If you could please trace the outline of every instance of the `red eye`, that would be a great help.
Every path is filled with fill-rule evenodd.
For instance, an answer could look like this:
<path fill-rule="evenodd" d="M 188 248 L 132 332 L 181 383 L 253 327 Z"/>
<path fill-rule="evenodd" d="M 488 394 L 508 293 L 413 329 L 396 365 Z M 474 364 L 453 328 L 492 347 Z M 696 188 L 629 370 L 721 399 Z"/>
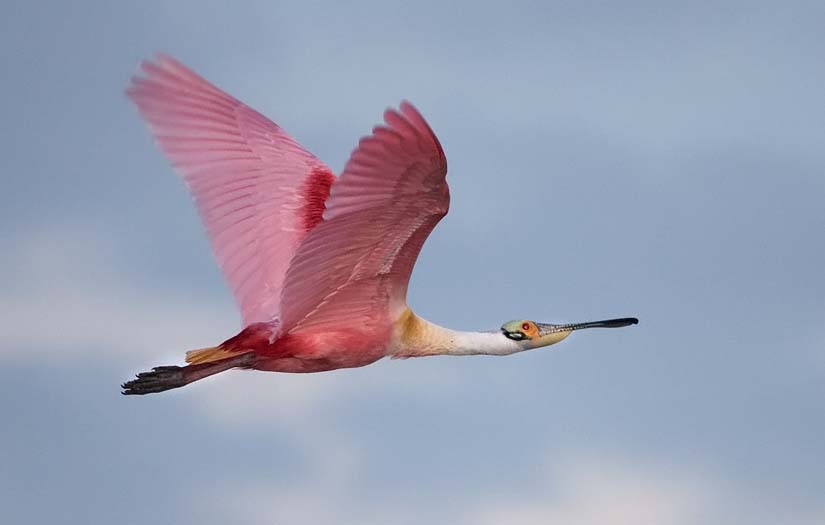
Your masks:
<path fill-rule="evenodd" d="M 522 328 L 523 331 L 529 331 L 530 329 L 530 324 L 528 323 L 523 323 L 521 328 Z"/>

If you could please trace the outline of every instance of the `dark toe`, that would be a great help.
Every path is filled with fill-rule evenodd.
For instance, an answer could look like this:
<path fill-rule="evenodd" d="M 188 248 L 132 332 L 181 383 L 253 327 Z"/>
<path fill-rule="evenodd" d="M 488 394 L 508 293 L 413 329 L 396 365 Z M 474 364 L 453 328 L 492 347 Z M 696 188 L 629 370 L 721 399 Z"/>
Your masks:
<path fill-rule="evenodd" d="M 152 371 L 137 374 L 136 378 L 121 385 L 122 391 L 121 393 L 125 395 L 140 395 L 152 393 L 156 393 L 171 389 L 180 387 L 186 384 L 184 377 L 183 368 L 176 366 L 153 367 Z"/>

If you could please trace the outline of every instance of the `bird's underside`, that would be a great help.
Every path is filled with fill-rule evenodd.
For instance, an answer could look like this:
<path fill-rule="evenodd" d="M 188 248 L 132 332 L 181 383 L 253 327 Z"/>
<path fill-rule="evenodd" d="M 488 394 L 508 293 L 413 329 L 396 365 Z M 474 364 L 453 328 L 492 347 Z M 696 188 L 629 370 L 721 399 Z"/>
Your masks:
<path fill-rule="evenodd" d="M 529 321 L 491 332 L 454 332 L 423 321 L 406 308 L 406 290 L 416 258 L 428 235 L 450 208 L 446 158 L 437 137 L 419 112 L 407 102 L 384 113 L 384 123 L 360 140 L 339 177 L 276 124 L 213 85 L 167 55 L 145 62 L 127 90 L 158 143 L 192 193 L 216 258 L 241 310 L 243 330 L 218 346 L 188 352 L 185 366 L 159 366 L 122 385 L 124 394 L 146 394 L 172 389 L 232 368 L 301 373 L 364 366 L 385 356 L 466 355 L 477 353 L 503 355 L 558 342 L 575 329 L 599 326 L 605 327 L 630 325 L 628 319 L 566 325 L 543 325 Z"/>

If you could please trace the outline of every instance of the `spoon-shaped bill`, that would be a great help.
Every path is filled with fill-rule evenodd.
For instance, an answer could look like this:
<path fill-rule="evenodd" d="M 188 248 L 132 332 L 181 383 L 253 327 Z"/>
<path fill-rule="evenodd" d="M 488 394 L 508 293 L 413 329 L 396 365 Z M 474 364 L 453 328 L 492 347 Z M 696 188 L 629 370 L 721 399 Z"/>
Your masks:
<path fill-rule="evenodd" d="M 638 324 L 638 319 L 633 317 L 620 318 L 596 321 L 556 325 L 552 324 L 538 324 L 540 335 L 544 335 L 559 332 L 571 332 L 577 330 L 592 328 L 618 328 Z"/>

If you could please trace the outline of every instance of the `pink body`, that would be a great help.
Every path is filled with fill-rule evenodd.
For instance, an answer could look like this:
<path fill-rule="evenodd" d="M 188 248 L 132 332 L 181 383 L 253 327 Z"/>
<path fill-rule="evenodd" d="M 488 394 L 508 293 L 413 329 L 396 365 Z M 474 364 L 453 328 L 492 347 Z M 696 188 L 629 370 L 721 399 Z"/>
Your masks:
<path fill-rule="evenodd" d="M 258 357 L 253 369 L 268 371 L 306 373 L 364 366 L 372 363 L 385 356 L 392 340 L 392 330 L 386 329 L 382 333 L 345 329 L 315 333 L 309 332 L 299 332 L 280 335 L 277 324 L 267 323 L 255 323 L 245 328 L 237 335 L 223 343 L 228 348 L 241 348 L 254 351 Z"/>

